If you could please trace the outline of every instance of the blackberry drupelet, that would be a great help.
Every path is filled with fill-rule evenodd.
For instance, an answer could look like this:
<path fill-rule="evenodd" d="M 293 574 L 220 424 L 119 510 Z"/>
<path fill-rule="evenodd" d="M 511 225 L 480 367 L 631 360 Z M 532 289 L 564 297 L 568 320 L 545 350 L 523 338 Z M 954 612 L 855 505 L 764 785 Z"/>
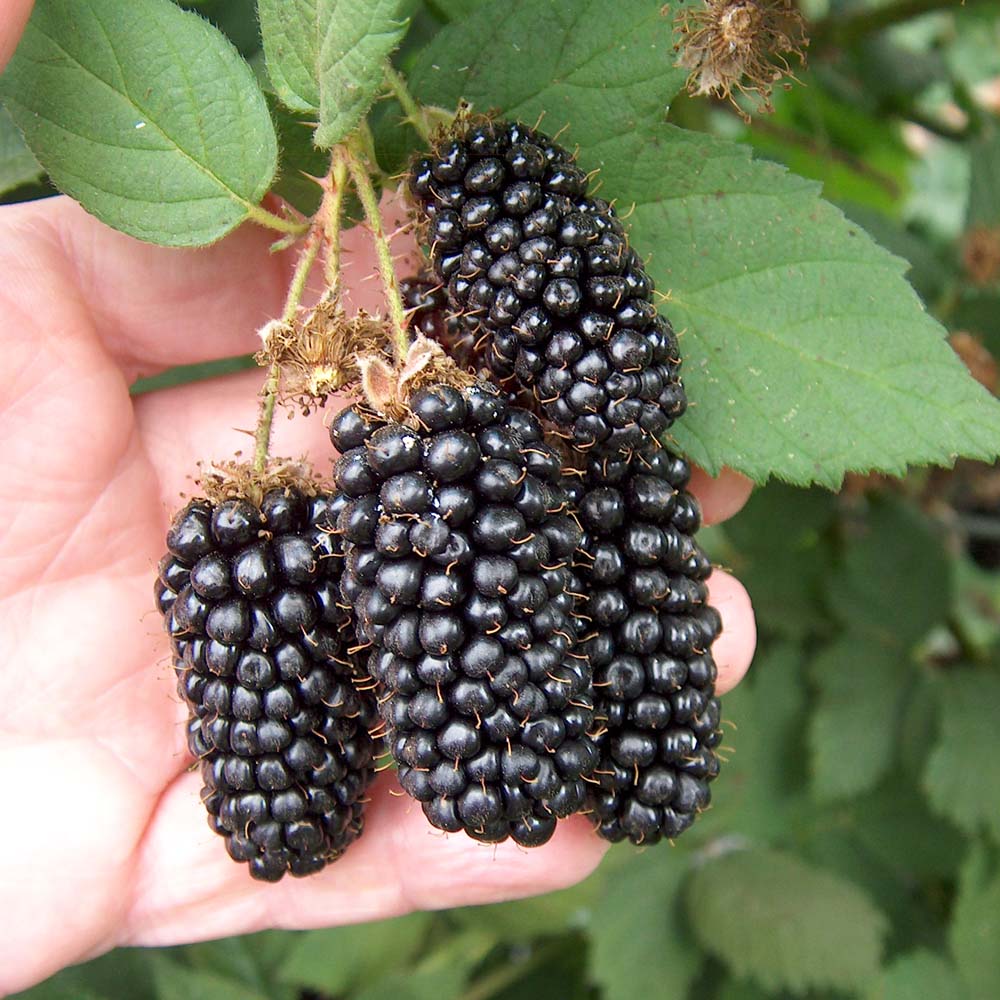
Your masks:
<path fill-rule="evenodd" d="M 587 597 L 583 607 L 593 630 L 583 645 L 594 671 L 595 713 L 606 729 L 600 738 L 601 761 L 595 772 L 600 787 L 590 789 L 589 806 L 599 822 L 598 833 L 607 840 L 648 844 L 679 835 L 709 803 L 709 785 L 720 769 L 715 749 L 721 737 L 719 704 L 713 693 L 717 670 L 709 650 L 722 625 L 716 611 L 706 603 L 710 563 L 692 537 L 701 519 L 696 502 L 685 489 L 690 473 L 687 463 L 652 441 L 625 459 L 590 458 L 569 487 L 584 530 L 576 565 Z"/>
<path fill-rule="evenodd" d="M 411 315 L 410 326 L 442 346 L 451 359 L 463 370 L 478 373 L 484 364 L 480 340 L 483 332 L 463 322 L 462 318 L 454 315 L 449 311 L 447 295 L 444 286 L 429 274 L 422 273 L 399 281 L 400 291 L 404 307 Z"/>
<path fill-rule="evenodd" d="M 485 121 L 464 125 L 412 166 L 408 186 L 425 223 L 422 227 L 436 278 L 445 286 L 456 321 L 473 341 L 484 331 L 491 338 L 484 357 L 495 375 L 507 387 L 517 382 L 531 389 L 543 415 L 570 432 L 576 446 L 609 455 L 625 454 L 650 435 L 660 436 L 687 405 L 679 376 L 680 361 L 675 333 L 653 304 L 653 285 L 610 203 L 587 195 L 588 178 L 574 163 L 571 154 L 537 131 L 518 123 Z"/>
<path fill-rule="evenodd" d="M 292 487 L 269 490 L 258 507 L 244 499 L 192 500 L 174 519 L 167 536 L 167 552 L 160 564 L 155 596 L 171 638 L 179 692 L 189 707 L 188 746 L 200 763 L 204 801 L 212 828 L 223 837 L 233 859 L 248 862 L 252 877 L 275 882 L 288 872 L 298 876 L 314 873 L 339 856 L 363 829 L 364 794 L 374 775 L 374 745 L 368 731 L 375 723 L 374 701 L 356 691 L 353 681 L 360 675 L 347 649 L 353 645 L 349 614 L 339 601 L 340 542 L 332 531 L 346 498 L 330 495 L 306 496 Z"/>
<path fill-rule="evenodd" d="M 381 420 L 357 405 L 342 412 L 331 427 L 331 438 L 341 455 L 335 466 L 336 487 L 351 498 L 337 520 L 346 552 L 341 591 L 354 610 L 359 640 L 373 644 L 369 668 L 380 689 L 380 709 L 402 787 L 419 802 L 433 826 L 493 843 L 510 837 L 526 847 L 542 844 L 553 834 L 557 819 L 578 811 L 585 802 L 585 780 L 596 764 L 589 664 L 576 648 L 579 583 L 569 565 L 581 533 L 560 484 L 561 461 L 544 440 L 537 418 L 511 405 L 487 382 L 461 390 L 441 385 L 416 391 L 409 402 L 413 426 Z"/>

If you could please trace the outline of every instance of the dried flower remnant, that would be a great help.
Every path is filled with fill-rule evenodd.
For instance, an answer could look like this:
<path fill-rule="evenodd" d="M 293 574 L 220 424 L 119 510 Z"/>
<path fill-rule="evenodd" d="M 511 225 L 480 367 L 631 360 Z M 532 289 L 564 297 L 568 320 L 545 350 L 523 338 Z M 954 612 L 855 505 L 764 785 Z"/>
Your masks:
<path fill-rule="evenodd" d="M 789 0 L 708 0 L 704 7 L 682 7 L 677 18 L 677 29 L 683 38 L 676 48 L 680 51 L 678 65 L 691 71 L 687 83 L 687 91 L 693 95 L 710 95 L 731 100 L 735 106 L 734 90 L 747 95 L 757 94 L 760 111 L 773 112 L 770 98 L 774 85 L 784 77 L 795 79 L 787 58 L 795 55 L 803 66 L 808 41 L 802 16 Z M 747 121 L 751 116 L 742 109 L 737 109 Z"/>
<path fill-rule="evenodd" d="M 962 252 L 962 262 L 969 279 L 976 285 L 984 286 L 993 284 L 1000 279 L 1000 233 L 999 229 L 983 226 L 973 226 L 964 237 Z"/>

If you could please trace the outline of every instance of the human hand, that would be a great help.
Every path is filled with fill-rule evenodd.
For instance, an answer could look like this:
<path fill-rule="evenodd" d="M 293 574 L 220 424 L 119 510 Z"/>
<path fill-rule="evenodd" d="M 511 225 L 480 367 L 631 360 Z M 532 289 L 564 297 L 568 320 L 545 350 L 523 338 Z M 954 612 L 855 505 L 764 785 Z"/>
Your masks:
<path fill-rule="evenodd" d="M 6 469 L 0 488 L 4 527 L 0 559 L 0 626 L 8 651 L 0 682 L 5 711 L 0 746 L 8 807 L 0 853 L 0 907 L 9 920 L 0 949 L 0 991 L 19 990 L 64 966 L 120 944 L 168 944 L 278 927 L 303 928 L 385 917 L 417 908 L 438 908 L 514 898 L 571 884 L 593 870 L 605 848 L 583 816 L 564 821 L 548 846 L 527 852 L 511 843 L 488 847 L 429 829 L 419 806 L 399 796 L 393 775 L 384 773 L 372 790 L 365 834 L 342 859 L 318 875 L 273 885 L 255 883 L 232 861 L 206 823 L 185 743 L 186 710 L 175 696 L 168 644 L 152 605 L 152 583 L 170 513 L 180 506 L 196 461 L 249 451 L 261 374 L 250 372 L 130 398 L 127 387 L 141 374 L 255 349 L 257 327 L 279 312 L 290 273 L 288 254 L 270 255 L 268 233 L 247 226 L 208 250 L 180 251 L 146 246 L 103 226 L 65 198 L 0 208 L 0 266 L 6 279 L 2 288 L 0 434 Z M 724 617 L 725 631 L 714 647 L 722 693 L 745 673 L 754 644 L 753 617 L 745 590 L 723 572 L 711 579 L 712 600 Z M 750 485 L 735 474 L 713 480 L 698 474 L 692 484 L 710 521 L 739 509 Z M 320 465 L 331 451 L 320 419 L 279 422 L 275 453 L 311 453 Z M 362 232 L 347 239 L 345 280 L 369 308 L 376 307 L 378 286 L 364 281 L 375 265 Z"/>

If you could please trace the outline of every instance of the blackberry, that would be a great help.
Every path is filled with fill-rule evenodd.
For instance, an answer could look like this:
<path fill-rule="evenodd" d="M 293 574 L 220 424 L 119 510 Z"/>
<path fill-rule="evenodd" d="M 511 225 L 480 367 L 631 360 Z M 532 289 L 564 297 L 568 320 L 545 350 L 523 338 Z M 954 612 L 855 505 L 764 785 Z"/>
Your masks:
<path fill-rule="evenodd" d="M 375 708 L 353 686 L 358 671 L 348 651 L 353 644 L 350 618 L 339 597 L 340 541 L 332 531 L 347 498 L 333 495 L 306 496 L 292 487 L 269 490 L 258 507 L 243 498 L 221 501 L 193 500 L 172 520 L 156 586 L 156 599 L 171 638 L 178 691 L 189 707 L 188 746 L 199 762 L 204 785 L 202 795 L 212 829 L 224 837 L 231 857 L 248 864 L 252 877 L 275 882 L 287 872 L 300 876 L 317 871 L 339 856 L 363 830 L 364 794 L 374 775 L 374 747 L 369 732 L 375 721 Z"/>
<path fill-rule="evenodd" d="M 583 607 L 593 629 L 583 645 L 594 671 L 595 713 L 606 729 L 600 737 L 601 759 L 587 803 L 598 820 L 598 833 L 607 840 L 648 844 L 679 835 L 709 803 L 709 785 L 720 769 L 715 749 L 721 737 L 719 704 L 713 693 L 717 670 L 709 650 L 722 625 L 717 612 L 707 604 L 706 583 L 712 566 L 692 537 L 699 524 L 699 507 L 685 488 L 691 471 L 685 461 L 652 441 L 625 459 L 592 458 L 568 486 L 584 530 L 577 559 L 586 598 Z"/>
<path fill-rule="evenodd" d="M 570 432 L 576 446 L 609 455 L 625 454 L 651 436 L 660 436 L 685 409 L 677 341 L 669 322 L 655 311 L 651 281 L 609 202 L 587 195 L 587 177 L 574 163 L 571 154 L 537 131 L 518 123 L 488 121 L 470 124 L 437 144 L 430 156 L 417 160 L 409 174 L 409 188 L 421 216 L 435 278 L 446 290 L 459 343 L 488 334 L 487 364 L 503 386 L 529 386 L 543 415 Z"/>
<path fill-rule="evenodd" d="M 372 643 L 369 671 L 380 687 L 380 710 L 402 787 L 419 802 L 433 826 L 493 843 L 510 837 L 526 847 L 546 842 L 559 819 L 583 808 L 587 778 L 597 762 L 589 664 L 576 647 L 579 583 L 569 565 L 581 534 L 560 484 L 561 464 L 535 417 L 515 407 L 486 382 L 462 390 L 440 385 L 416 391 L 410 401 L 413 427 L 380 419 L 353 406 L 332 423 L 331 438 L 341 455 L 335 466 L 336 486 L 351 498 L 337 519 L 346 552 L 341 591 L 354 610 L 359 641 Z"/>

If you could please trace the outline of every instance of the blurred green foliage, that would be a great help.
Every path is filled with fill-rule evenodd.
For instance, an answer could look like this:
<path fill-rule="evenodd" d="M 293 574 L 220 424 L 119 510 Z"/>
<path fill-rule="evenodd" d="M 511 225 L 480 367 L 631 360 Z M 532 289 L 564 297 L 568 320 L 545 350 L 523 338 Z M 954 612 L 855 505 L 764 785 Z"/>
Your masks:
<path fill-rule="evenodd" d="M 871 1000 L 996 1000 L 1000 993 L 1000 508 L 995 470 L 966 461 L 951 471 L 920 472 L 902 480 L 852 480 L 840 495 L 773 484 L 757 491 L 743 512 L 712 535 L 713 553 L 747 583 L 759 617 L 761 647 L 749 678 L 724 701 L 727 764 L 714 788 L 713 808 L 676 844 L 639 851 L 618 846 L 586 883 L 544 898 L 327 930 L 276 932 L 176 948 L 119 950 L 60 974 L 22 995 L 22 1000 L 258 1000 L 424 1000 L 585 1000 L 784 1000 L 787 996 Z M 758 153 L 824 183 L 824 193 L 882 244 L 912 264 L 911 278 L 926 306 L 951 331 L 964 330 L 1000 356 L 1000 267 L 970 267 L 968 235 L 977 229 L 1000 232 L 1000 98 L 977 100 L 1000 76 L 1000 9 L 992 2 L 933 12 L 869 33 L 864 4 L 832 4 L 797 87 L 775 93 L 775 113 L 745 123 L 728 108 L 681 97 L 671 109 L 673 122 L 748 142 Z M 404 67 L 440 26 L 480 6 L 473 0 L 430 0 L 414 7 L 413 30 L 399 58 Z M 189 2 L 227 32 L 247 57 L 260 46 L 249 0 Z M 372 113 L 375 147 L 386 170 L 397 169 L 413 137 L 398 126 L 398 105 L 385 101 Z M 10 201 L 40 175 L 16 136 L 4 126 L 0 173 Z M 247 366 L 246 358 L 175 371 L 135 387 L 145 392 Z M 293 156 L 316 156 L 285 121 L 282 147 Z M 305 208 L 314 194 L 296 177 L 286 192 Z"/>

